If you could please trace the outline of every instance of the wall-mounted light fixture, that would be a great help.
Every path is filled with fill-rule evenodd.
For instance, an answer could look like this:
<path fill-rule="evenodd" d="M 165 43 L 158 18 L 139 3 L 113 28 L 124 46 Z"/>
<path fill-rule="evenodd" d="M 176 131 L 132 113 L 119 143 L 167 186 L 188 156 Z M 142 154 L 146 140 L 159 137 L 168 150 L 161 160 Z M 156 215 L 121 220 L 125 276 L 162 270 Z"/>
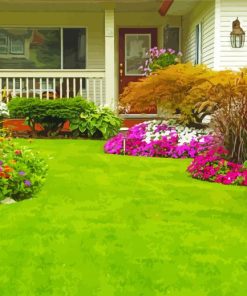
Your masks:
<path fill-rule="evenodd" d="M 234 48 L 240 48 L 244 46 L 245 40 L 245 33 L 241 27 L 240 24 L 240 20 L 239 22 L 238 17 L 232 24 L 232 31 L 230 35 L 231 45 Z"/>

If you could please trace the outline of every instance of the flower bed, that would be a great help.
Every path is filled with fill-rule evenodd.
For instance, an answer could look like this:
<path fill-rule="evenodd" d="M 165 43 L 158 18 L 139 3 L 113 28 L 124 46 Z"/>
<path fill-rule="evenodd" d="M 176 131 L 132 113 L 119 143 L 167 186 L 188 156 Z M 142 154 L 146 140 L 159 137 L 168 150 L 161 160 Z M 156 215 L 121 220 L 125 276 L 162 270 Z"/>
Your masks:
<path fill-rule="evenodd" d="M 220 147 L 219 148 L 210 150 L 201 155 L 197 156 L 190 165 L 187 170 L 191 175 L 194 178 L 213 182 L 220 183 L 227 185 L 238 185 L 247 186 L 247 169 L 244 165 L 231 162 L 226 160 L 227 152 L 224 148 Z"/>
<path fill-rule="evenodd" d="M 153 121 L 149 121 L 138 124 L 131 128 L 129 130 L 126 136 L 121 133 L 111 139 L 106 143 L 104 148 L 106 153 L 113 154 L 123 154 L 135 156 L 163 157 L 182 158 L 192 158 L 211 147 L 214 138 L 213 137 L 208 130 L 200 130 L 189 128 L 174 124 L 174 122 L 160 121 L 155 120 Z"/>
<path fill-rule="evenodd" d="M 29 198 L 33 196 L 41 187 L 45 179 L 47 167 L 43 159 L 33 152 L 26 148 L 20 148 L 9 138 L 0 137 L 0 200 L 2 200 L 9 197 L 15 200 L 21 200 Z"/>

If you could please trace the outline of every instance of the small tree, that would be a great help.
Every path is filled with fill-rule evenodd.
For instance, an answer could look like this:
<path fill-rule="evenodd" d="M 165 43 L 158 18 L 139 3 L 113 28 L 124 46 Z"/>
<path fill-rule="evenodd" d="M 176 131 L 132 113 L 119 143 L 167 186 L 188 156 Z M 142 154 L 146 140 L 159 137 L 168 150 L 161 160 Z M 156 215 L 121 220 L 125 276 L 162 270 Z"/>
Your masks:
<path fill-rule="evenodd" d="M 204 80 L 214 73 L 202 65 L 194 66 L 188 63 L 189 64 L 180 64 L 168 66 L 167 68 L 159 70 L 142 79 L 138 82 L 133 82 L 128 85 L 121 96 L 121 101 L 123 104 L 130 105 L 135 112 L 139 112 L 144 109 L 151 109 L 155 106 L 159 106 L 161 110 L 165 109 L 169 112 L 174 112 L 178 110 L 185 114 L 191 113 L 191 110 L 195 103 L 195 101 L 200 101 L 199 97 L 199 89 L 195 90 L 193 96 L 191 96 L 192 89 L 198 87 L 198 82 Z"/>
<path fill-rule="evenodd" d="M 201 121 L 204 118 L 197 115 L 203 111 L 205 115 L 214 111 L 217 107 L 217 100 L 221 100 L 218 96 L 214 96 L 213 89 L 219 84 L 226 85 L 231 80 L 236 79 L 237 74 L 231 71 L 222 71 L 218 72 L 210 69 L 203 65 L 198 65 L 194 66 L 189 63 L 185 64 L 180 64 L 172 65 L 152 73 L 138 82 L 134 82 L 130 83 L 121 96 L 121 103 L 127 105 L 131 105 L 133 111 L 138 112 L 144 109 L 153 109 L 154 106 L 159 106 L 158 110 L 161 110 L 160 116 L 166 116 L 166 111 L 168 114 L 177 112 L 181 114 L 180 120 L 186 124 L 193 124 Z M 215 99 L 211 99 L 213 95 Z"/>

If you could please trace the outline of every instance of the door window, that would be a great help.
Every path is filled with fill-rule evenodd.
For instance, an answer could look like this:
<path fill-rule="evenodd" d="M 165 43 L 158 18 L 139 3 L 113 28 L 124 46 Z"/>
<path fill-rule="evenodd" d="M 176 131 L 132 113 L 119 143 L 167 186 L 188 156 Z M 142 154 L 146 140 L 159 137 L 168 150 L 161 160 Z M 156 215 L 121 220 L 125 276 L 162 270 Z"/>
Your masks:
<path fill-rule="evenodd" d="M 144 63 L 146 58 L 146 54 L 149 49 L 150 49 L 151 45 L 151 34 L 125 34 L 125 75 L 128 76 L 143 76 L 142 72 L 140 68 Z"/>

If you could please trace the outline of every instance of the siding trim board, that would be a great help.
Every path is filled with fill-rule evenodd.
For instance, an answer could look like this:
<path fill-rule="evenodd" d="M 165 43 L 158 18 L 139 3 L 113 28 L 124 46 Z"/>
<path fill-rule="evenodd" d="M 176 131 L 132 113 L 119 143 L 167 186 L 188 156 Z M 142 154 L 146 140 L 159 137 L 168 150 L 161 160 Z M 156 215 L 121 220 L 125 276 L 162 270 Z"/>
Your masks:
<path fill-rule="evenodd" d="M 196 45 L 195 43 L 196 48 L 195 55 L 195 64 L 201 64 L 202 60 L 202 32 L 203 34 L 202 29 L 202 25 L 203 24 L 199 23 L 196 25 L 195 34 L 196 34 L 195 39 L 195 41 Z"/>

